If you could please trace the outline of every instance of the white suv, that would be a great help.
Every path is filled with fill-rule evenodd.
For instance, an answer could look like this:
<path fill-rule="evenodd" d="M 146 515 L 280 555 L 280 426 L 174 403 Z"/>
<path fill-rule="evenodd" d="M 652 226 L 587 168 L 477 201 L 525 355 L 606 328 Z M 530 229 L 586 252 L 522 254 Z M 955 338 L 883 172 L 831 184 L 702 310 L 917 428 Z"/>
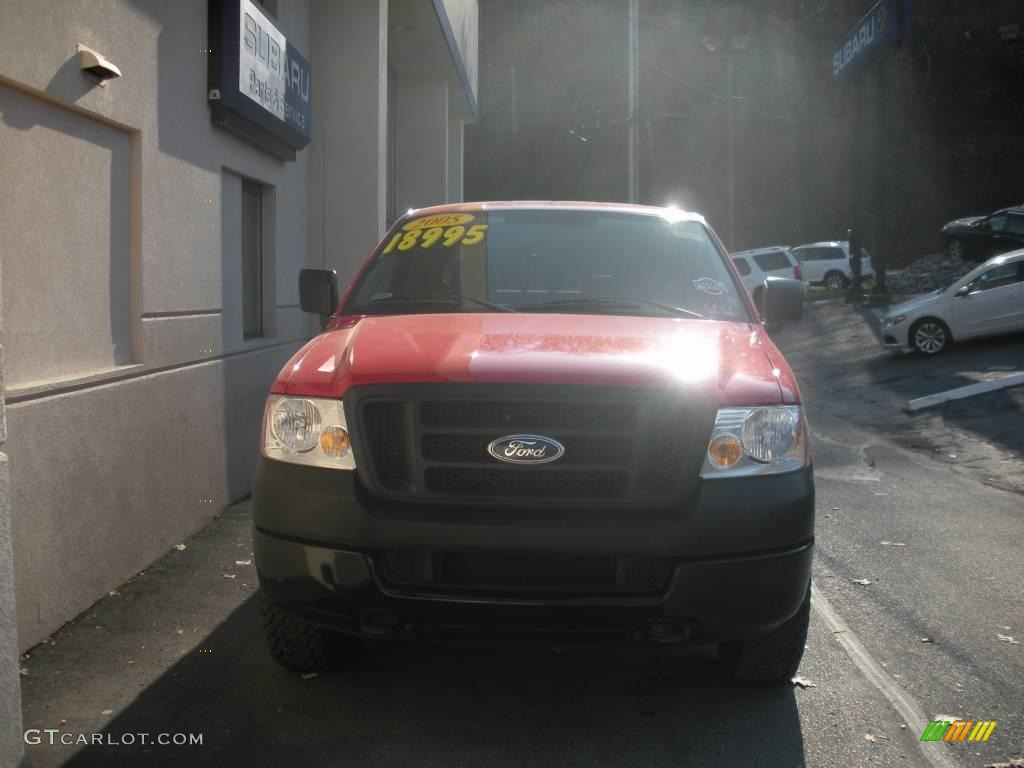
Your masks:
<path fill-rule="evenodd" d="M 760 310 L 765 278 L 769 276 L 802 279 L 801 266 L 788 246 L 774 246 L 732 253 L 731 257 L 748 291 Z"/>
<path fill-rule="evenodd" d="M 850 262 L 849 242 L 845 241 L 831 241 L 806 244 L 793 248 L 792 251 L 801 264 L 804 281 L 809 284 L 821 284 L 830 290 L 840 290 L 849 286 L 853 278 Z M 861 271 L 862 278 L 874 275 L 869 253 L 862 248 Z"/>

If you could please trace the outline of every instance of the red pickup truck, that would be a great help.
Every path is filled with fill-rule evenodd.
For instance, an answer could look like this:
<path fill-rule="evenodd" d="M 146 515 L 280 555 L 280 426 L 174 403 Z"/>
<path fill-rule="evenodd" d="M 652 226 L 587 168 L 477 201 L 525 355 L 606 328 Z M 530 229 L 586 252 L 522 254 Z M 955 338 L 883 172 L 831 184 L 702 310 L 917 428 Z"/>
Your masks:
<path fill-rule="evenodd" d="M 739 681 L 788 682 L 801 659 L 808 625 L 814 514 L 814 488 L 807 426 L 795 378 L 764 326 L 801 317 L 804 286 L 794 279 L 767 279 L 761 319 L 720 241 L 700 216 L 671 208 L 584 203 L 503 202 L 450 205 L 412 211 L 393 225 L 340 300 L 333 271 L 304 270 L 299 280 L 302 309 L 331 316 L 325 330 L 297 352 L 280 373 L 267 400 L 253 496 L 254 537 L 265 633 L 274 659 L 292 670 L 319 669 L 342 647 L 333 637 L 521 640 L 556 644 L 594 641 L 715 645 L 724 667 Z"/>

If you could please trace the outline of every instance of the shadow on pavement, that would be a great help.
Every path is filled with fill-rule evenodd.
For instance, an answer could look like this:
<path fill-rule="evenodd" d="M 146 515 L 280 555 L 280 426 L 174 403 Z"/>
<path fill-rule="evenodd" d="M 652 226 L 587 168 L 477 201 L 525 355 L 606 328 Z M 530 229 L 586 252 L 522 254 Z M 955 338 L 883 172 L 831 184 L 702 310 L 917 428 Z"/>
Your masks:
<path fill-rule="evenodd" d="M 90 746 L 67 763 L 73 767 L 113 765 L 188 766 L 407 766 L 610 765 L 800 766 L 805 764 L 803 739 L 792 688 L 741 688 L 720 682 L 710 660 L 630 649 L 569 649 L 559 654 L 547 648 L 388 645 L 360 649 L 337 671 L 306 680 L 273 664 L 259 632 L 257 601 L 251 597 L 199 646 L 140 694 L 105 730 L 115 738 L 127 733 L 203 733 L 203 746 Z"/>

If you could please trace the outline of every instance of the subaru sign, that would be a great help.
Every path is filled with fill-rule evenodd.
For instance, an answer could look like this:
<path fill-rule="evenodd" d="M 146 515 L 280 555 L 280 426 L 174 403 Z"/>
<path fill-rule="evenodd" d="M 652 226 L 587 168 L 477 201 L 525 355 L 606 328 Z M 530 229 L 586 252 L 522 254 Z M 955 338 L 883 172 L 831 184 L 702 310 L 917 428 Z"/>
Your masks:
<path fill-rule="evenodd" d="M 832 59 L 833 75 L 839 77 L 845 75 L 874 56 L 887 43 L 899 42 L 903 36 L 904 6 L 905 0 L 879 0 L 863 18 L 857 23 L 841 45 L 835 52 Z"/>
<path fill-rule="evenodd" d="M 260 5 L 250 0 L 209 0 L 209 40 L 208 97 L 213 124 L 232 131 L 282 159 L 293 160 L 296 152 L 309 144 L 311 130 L 310 64 L 277 27 L 275 22 Z"/>

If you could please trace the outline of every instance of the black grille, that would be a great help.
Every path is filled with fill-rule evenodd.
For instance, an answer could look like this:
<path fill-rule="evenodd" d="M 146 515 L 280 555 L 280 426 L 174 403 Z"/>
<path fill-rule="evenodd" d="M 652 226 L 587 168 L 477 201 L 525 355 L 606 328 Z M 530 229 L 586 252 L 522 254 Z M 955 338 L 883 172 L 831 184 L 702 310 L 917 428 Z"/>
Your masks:
<path fill-rule="evenodd" d="M 354 431 L 361 473 L 369 486 L 385 496 L 427 500 L 456 500 L 499 503 L 523 499 L 560 504 L 576 502 L 601 503 L 666 502 L 684 490 L 683 477 L 694 487 L 714 410 L 662 392 L 612 390 L 601 388 L 539 386 L 468 386 L 459 395 L 460 387 L 405 387 L 393 386 L 355 388 L 345 397 L 358 425 Z M 486 449 L 492 441 L 514 434 L 537 434 L 559 441 L 565 449 L 559 460 L 544 464 L 508 464 L 493 458 Z"/>
<path fill-rule="evenodd" d="M 515 401 L 495 400 L 472 401 L 452 400 L 422 402 L 421 407 L 422 424 L 429 426 L 507 429 L 513 427 L 520 432 L 546 428 L 622 430 L 630 429 L 636 424 L 636 409 L 634 404 L 617 401 L 595 403 L 551 402 L 528 400 Z"/>
<path fill-rule="evenodd" d="M 365 425 L 372 425 L 372 438 L 369 442 L 372 459 L 376 472 L 378 481 L 383 487 L 396 490 L 407 488 L 410 474 L 408 436 L 405 430 L 404 403 L 391 401 L 367 403 L 363 413 Z"/>
<path fill-rule="evenodd" d="M 382 577 L 388 584 L 410 587 L 424 587 L 468 593 L 477 590 L 503 590 L 520 593 L 541 592 L 588 592 L 599 593 L 618 592 L 647 593 L 664 589 L 669 571 L 669 563 L 665 558 L 636 556 L 485 552 L 459 552 L 408 550 L 388 550 L 381 553 Z"/>

